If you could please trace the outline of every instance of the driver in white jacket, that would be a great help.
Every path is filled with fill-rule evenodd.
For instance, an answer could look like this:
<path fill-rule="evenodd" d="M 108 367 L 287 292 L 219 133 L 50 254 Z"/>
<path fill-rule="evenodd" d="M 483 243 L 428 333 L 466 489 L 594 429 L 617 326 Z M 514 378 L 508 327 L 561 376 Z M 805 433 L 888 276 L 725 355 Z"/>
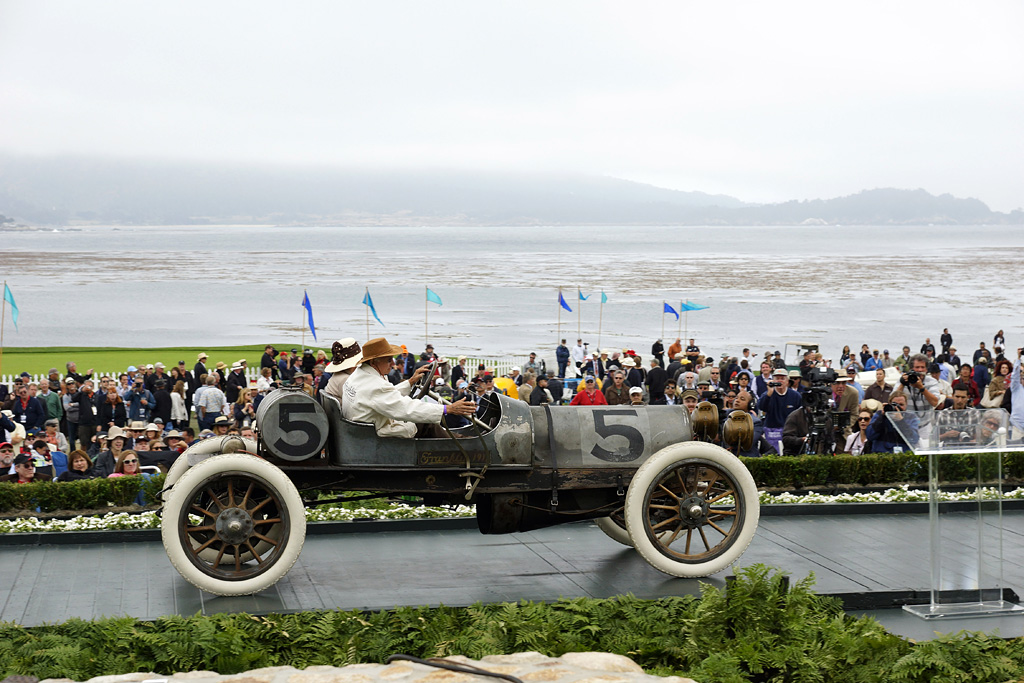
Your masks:
<path fill-rule="evenodd" d="M 449 405 L 432 404 L 409 398 L 411 388 L 429 369 L 431 365 L 424 365 L 417 369 L 409 380 L 393 385 L 387 379 L 393 357 L 401 353 L 401 347 L 390 345 L 385 338 L 374 338 L 362 346 L 362 361 L 343 386 L 344 397 L 342 412 L 346 419 L 359 422 L 373 423 L 379 437 L 415 438 L 418 423 L 439 424 L 446 413 L 469 416 L 474 414 L 476 407 L 472 401 L 464 399 Z"/>

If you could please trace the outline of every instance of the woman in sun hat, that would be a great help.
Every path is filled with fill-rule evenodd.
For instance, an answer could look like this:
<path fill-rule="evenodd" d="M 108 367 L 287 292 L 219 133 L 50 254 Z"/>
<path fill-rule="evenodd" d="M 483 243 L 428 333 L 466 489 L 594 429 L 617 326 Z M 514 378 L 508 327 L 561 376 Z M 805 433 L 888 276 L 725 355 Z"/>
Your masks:
<path fill-rule="evenodd" d="M 331 362 L 326 366 L 325 371 L 332 373 L 323 392 L 335 398 L 341 403 L 343 399 L 343 386 L 363 358 L 360 345 L 354 338 L 344 338 L 335 341 L 332 345 L 331 352 Z"/>

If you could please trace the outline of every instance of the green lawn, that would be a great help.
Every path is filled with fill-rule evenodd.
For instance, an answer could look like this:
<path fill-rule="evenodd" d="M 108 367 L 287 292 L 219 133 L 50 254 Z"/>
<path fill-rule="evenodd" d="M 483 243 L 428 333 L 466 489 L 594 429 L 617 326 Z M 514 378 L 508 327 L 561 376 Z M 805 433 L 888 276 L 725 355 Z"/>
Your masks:
<path fill-rule="evenodd" d="M 110 347 L 9 347 L 4 349 L 0 358 L 0 374 L 16 374 L 26 371 L 32 374 L 42 374 L 55 366 L 63 376 L 66 362 L 73 361 L 78 365 L 78 372 L 85 373 L 90 367 L 99 372 L 123 371 L 130 365 L 135 365 L 162 362 L 169 368 L 184 360 L 188 369 L 192 369 L 200 352 L 206 352 L 209 356 L 206 367 L 213 368 L 219 360 L 229 365 L 245 357 L 250 367 L 258 367 L 265 345 L 251 345 L 249 346 L 207 347 L 124 348 Z M 275 344 L 276 348 L 287 351 L 300 346 L 288 344 Z"/>

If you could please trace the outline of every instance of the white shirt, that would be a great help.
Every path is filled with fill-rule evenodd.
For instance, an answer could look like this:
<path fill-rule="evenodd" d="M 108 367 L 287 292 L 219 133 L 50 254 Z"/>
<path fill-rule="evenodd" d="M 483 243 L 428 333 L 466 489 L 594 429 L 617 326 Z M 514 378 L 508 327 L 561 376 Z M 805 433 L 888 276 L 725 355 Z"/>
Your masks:
<path fill-rule="evenodd" d="M 415 423 L 440 423 L 444 412 L 444 406 L 414 400 L 408 397 L 411 387 L 407 380 L 395 386 L 368 364 L 361 364 L 344 383 L 343 415 L 348 420 L 374 424 L 378 435 L 384 437 L 414 438 L 417 428 Z"/>
<path fill-rule="evenodd" d="M 581 345 L 576 345 L 571 350 L 571 356 L 573 361 L 577 363 L 582 363 L 586 354 L 585 348 Z"/>
<path fill-rule="evenodd" d="M 343 371 L 335 372 L 332 374 L 326 386 L 322 391 L 338 400 L 340 404 L 344 405 L 344 393 L 343 388 L 346 382 L 355 370 L 355 368 L 351 368 Z"/>

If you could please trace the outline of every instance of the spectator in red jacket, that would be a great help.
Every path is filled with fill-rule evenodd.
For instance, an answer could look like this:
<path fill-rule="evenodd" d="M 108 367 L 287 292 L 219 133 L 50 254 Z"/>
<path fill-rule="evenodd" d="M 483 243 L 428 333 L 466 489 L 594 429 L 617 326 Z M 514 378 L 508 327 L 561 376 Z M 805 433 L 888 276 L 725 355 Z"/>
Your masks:
<path fill-rule="evenodd" d="M 569 405 L 585 406 L 590 405 L 607 405 L 607 401 L 603 393 L 597 389 L 596 380 L 595 376 L 587 376 L 584 385 L 583 389 L 576 394 Z"/>

